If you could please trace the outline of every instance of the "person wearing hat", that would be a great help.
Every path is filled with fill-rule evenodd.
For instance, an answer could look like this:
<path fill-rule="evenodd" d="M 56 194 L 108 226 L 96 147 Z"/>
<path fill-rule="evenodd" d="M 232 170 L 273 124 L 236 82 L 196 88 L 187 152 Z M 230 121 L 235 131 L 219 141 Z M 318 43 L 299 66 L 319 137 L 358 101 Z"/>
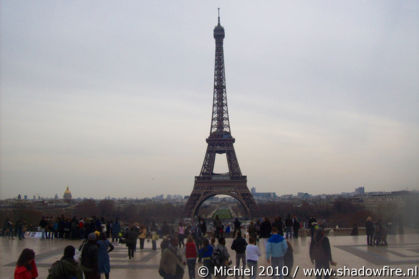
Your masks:
<path fill-rule="evenodd" d="M 90 233 L 88 236 L 88 241 L 86 245 L 84 245 L 82 252 L 81 258 L 81 262 L 85 277 L 85 279 L 100 279 L 100 275 L 98 267 L 98 251 L 97 238 L 95 233 Z"/>

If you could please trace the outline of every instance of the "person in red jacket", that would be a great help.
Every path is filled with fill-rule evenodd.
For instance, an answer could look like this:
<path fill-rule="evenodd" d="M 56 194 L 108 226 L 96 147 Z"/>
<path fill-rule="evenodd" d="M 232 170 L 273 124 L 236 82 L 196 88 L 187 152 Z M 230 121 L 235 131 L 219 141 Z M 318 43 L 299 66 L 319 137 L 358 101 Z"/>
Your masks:
<path fill-rule="evenodd" d="M 21 252 L 21 253 L 17 262 L 14 274 L 14 279 L 33 279 L 38 277 L 38 273 L 37 268 L 35 262 L 35 254 L 33 250 L 26 248 Z"/>
<path fill-rule="evenodd" d="M 190 279 L 194 279 L 195 277 L 195 269 L 197 254 L 197 248 L 192 236 L 193 235 L 189 235 L 187 239 L 187 241 L 185 249 L 185 254 L 187 261 L 188 270 Z"/>

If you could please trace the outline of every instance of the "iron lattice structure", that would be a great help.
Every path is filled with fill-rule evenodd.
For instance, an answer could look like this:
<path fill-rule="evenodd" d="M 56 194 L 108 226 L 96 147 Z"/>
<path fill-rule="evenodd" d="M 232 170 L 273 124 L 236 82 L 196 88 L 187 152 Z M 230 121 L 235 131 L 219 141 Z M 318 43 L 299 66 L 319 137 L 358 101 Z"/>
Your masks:
<path fill-rule="evenodd" d="M 238 200 L 245 209 L 249 217 L 257 215 L 257 207 L 253 197 L 247 186 L 247 177 L 242 175 L 233 145 L 235 141 L 231 134 L 230 124 L 228 111 L 226 85 L 224 60 L 223 41 L 225 37 L 225 32 L 220 23 L 220 17 L 218 17 L 218 25 L 214 28 L 215 50 L 214 85 L 212 114 L 210 130 L 210 134 L 206 141 L 208 145 L 201 170 L 200 175 L 195 177 L 195 181 L 193 190 L 186 204 L 184 213 L 185 217 L 191 217 L 195 216 L 201 204 L 210 197 L 221 194 L 230 196 Z M 224 174 L 218 174 L 214 173 L 214 167 L 216 154 L 226 154 L 228 166 L 228 173 Z"/>

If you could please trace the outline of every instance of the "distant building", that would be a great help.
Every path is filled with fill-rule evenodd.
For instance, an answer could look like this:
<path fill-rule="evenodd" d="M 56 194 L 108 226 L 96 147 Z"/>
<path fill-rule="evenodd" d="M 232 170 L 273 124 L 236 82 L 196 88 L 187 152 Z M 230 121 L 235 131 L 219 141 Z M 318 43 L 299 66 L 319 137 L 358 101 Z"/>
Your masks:
<path fill-rule="evenodd" d="M 278 196 L 273 192 L 257 192 L 255 187 L 252 187 L 251 190 L 252 196 L 253 194 L 254 199 L 259 200 L 273 200 L 278 198 Z"/>
<path fill-rule="evenodd" d="M 287 194 L 289 195 L 282 195 L 279 197 L 283 200 L 290 200 L 294 198 L 295 197 L 291 194 Z"/>
<path fill-rule="evenodd" d="M 356 194 L 354 195 L 364 195 L 365 193 L 365 189 L 362 185 L 361 187 L 356 188 L 354 193 Z"/>
<path fill-rule="evenodd" d="M 299 192 L 297 194 L 297 198 L 302 199 L 309 199 L 311 196 L 309 193 Z"/>
<path fill-rule="evenodd" d="M 151 199 L 156 201 L 160 201 L 164 200 L 164 195 L 162 194 L 160 195 L 155 196 Z"/>
<path fill-rule="evenodd" d="M 72 197 L 71 191 L 69 190 L 69 186 L 67 186 L 63 196 L 63 199 L 67 201 L 71 201 Z"/>

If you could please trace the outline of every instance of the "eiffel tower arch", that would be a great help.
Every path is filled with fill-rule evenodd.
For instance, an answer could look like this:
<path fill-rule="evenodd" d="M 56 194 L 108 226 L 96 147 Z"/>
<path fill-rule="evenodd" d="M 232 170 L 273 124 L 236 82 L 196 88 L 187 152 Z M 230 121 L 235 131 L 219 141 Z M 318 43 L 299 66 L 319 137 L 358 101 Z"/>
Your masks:
<path fill-rule="evenodd" d="M 192 217 L 197 215 L 200 207 L 206 200 L 217 195 L 227 195 L 233 198 L 238 201 L 246 212 L 247 217 L 255 216 L 257 210 L 256 205 L 251 194 L 248 190 L 245 177 L 241 180 L 231 181 L 224 179 L 216 181 L 206 180 L 201 180 L 198 175 L 195 182 L 194 189 L 188 201 L 187 205 L 193 205 L 185 216 Z"/>
<path fill-rule="evenodd" d="M 238 201 L 244 208 L 248 217 L 252 217 L 257 216 L 258 210 L 254 199 L 247 186 L 247 177 L 242 175 L 234 147 L 235 140 L 232 136 L 230 126 L 227 102 L 225 71 L 224 62 L 223 41 L 225 34 L 224 28 L 220 25 L 220 18 L 218 15 L 218 24 L 214 29 L 214 37 L 216 46 L 215 55 L 214 85 L 212 114 L 210 130 L 210 134 L 206 141 L 208 144 L 200 174 L 196 176 L 193 190 L 185 206 L 184 213 L 184 217 L 192 217 L 196 215 L 200 207 L 204 201 L 216 195 L 227 195 L 232 197 Z M 226 154 L 228 169 L 228 173 L 220 174 L 214 173 L 214 169 L 215 159 L 217 154 Z"/>

